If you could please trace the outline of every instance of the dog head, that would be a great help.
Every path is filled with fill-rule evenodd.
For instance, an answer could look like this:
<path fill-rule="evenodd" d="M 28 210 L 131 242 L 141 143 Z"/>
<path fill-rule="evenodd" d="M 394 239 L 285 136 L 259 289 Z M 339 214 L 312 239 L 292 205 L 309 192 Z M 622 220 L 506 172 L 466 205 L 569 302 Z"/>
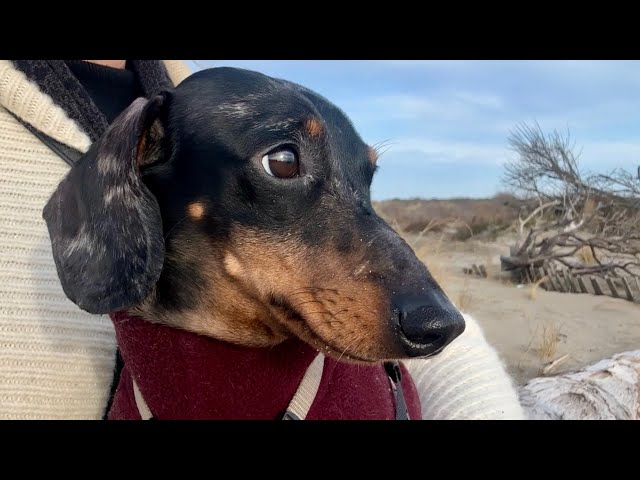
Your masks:
<path fill-rule="evenodd" d="M 440 351 L 464 330 L 463 318 L 406 243 L 373 211 L 369 190 L 376 168 L 376 152 L 363 142 L 346 116 L 326 99 L 298 85 L 240 69 L 218 68 L 197 72 L 174 89 L 149 100 L 137 99 L 68 173 L 44 209 L 60 279 L 66 295 L 85 311 L 102 314 L 126 309 L 145 318 L 243 345 L 262 346 L 277 344 L 293 334 L 330 355 L 360 362 L 431 355 Z"/>

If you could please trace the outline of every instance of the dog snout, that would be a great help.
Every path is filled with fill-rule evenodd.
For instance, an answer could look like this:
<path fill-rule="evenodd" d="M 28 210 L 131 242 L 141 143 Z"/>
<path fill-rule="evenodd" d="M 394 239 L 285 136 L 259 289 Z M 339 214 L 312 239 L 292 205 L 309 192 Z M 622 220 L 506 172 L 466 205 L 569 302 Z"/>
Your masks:
<path fill-rule="evenodd" d="M 418 296 L 405 296 L 397 297 L 393 300 L 397 332 L 404 351 L 409 357 L 423 357 L 437 354 L 463 332 L 465 328 L 464 320 L 461 314 L 443 293 L 434 290 Z"/>

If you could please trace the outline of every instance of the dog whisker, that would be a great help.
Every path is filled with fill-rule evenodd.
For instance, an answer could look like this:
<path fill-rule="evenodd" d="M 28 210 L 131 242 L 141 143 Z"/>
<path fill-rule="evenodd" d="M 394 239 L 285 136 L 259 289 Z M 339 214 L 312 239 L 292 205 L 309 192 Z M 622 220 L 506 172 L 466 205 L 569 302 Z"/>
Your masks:
<path fill-rule="evenodd" d="M 344 355 L 347 350 L 351 348 L 355 342 L 361 339 L 356 338 L 356 339 L 348 344 L 343 350 L 338 359 L 339 362 Z"/>
<path fill-rule="evenodd" d="M 319 300 L 307 300 L 309 301 L 305 301 L 295 304 L 290 305 L 295 309 L 303 305 L 311 303 L 319 303 L 321 306 L 324 303 Z"/>
<path fill-rule="evenodd" d="M 175 228 L 179 226 L 182 222 L 188 218 L 188 215 L 186 215 L 178 221 L 168 232 L 165 236 L 164 239 L 166 241 Z"/>
<path fill-rule="evenodd" d="M 330 290 L 320 287 L 303 287 L 302 289 L 296 290 L 291 293 L 291 295 L 296 295 L 306 293 L 310 293 L 319 291 L 323 291 Z"/>
<path fill-rule="evenodd" d="M 307 315 L 321 315 L 319 314 L 326 315 L 331 315 L 333 319 L 333 317 L 332 313 L 327 310 L 320 310 L 322 311 L 307 312 Z"/>
<path fill-rule="evenodd" d="M 342 324 L 346 323 L 344 321 L 336 320 L 327 320 L 319 323 L 318 326 L 336 324 Z"/>
<path fill-rule="evenodd" d="M 389 138 L 375 143 L 376 144 L 371 145 L 371 149 L 372 148 L 377 152 L 379 152 L 380 149 L 388 145 L 389 143 L 393 139 Z"/>
<path fill-rule="evenodd" d="M 332 314 L 333 316 L 338 317 L 336 316 L 342 313 L 350 311 L 348 310 L 350 309 L 346 308 L 344 309 Z"/>

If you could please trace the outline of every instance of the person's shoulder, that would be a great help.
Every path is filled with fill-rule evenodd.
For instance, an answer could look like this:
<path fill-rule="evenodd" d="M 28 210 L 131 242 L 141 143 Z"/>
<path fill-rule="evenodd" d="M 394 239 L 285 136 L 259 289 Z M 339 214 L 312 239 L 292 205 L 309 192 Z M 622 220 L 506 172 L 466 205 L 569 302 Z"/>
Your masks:
<path fill-rule="evenodd" d="M 184 60 L 163 60 L 163 63 L 166 69 L 170 79 L 175 86 L 176 86 L 193 73 L 191 69 Z"/>

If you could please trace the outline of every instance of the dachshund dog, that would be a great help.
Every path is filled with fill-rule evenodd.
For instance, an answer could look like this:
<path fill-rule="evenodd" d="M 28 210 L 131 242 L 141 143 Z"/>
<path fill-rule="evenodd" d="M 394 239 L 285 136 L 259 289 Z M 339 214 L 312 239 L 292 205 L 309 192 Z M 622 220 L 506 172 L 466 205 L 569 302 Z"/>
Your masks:
<path fill-rule="evenodd" d="M 293 337 L 334 359 L 357 365 L 438 354 L 464 330 L 464 319 L 404 240 L 373 211 L 369 189 L 376 170 L 377 152 L 364 143 L 345 114 L 323 97 L 296 84 L 242 69 L 215 68 L 194 73 L 173 90 L 163 92 L 153 98 L 136 100 L 111 126 L 70 171 L 44 208 L 58 274 L 65 294 L 82 309 L 92 313 L 124 312 L 137 318 L 244 348 L 275 347 Z"/>

